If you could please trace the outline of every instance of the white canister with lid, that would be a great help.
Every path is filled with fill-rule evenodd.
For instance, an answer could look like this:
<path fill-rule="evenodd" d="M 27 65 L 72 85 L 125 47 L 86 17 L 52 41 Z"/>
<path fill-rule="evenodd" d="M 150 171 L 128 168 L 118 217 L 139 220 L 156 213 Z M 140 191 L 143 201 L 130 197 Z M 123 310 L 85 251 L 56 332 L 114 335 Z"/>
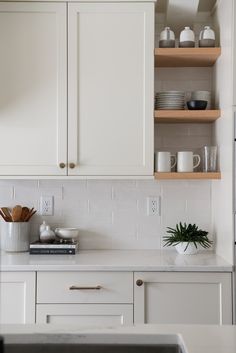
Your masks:
<path fill-rule="evenodd" d="M 174 32 L 169 28 L 171 27 L 165 27 L 163 31 L 160 34 L 159 47 L 162 48 L 171 48 L 175 47 L 175 36 Z"/>
<path fill-rule="evenodd" d="M 215 34 L 214 30 L 209 27 L 211 26 L 205 26 L 203 30 L 200 32 L 199 39 L 199 47 L 215 47 Z"/>
<path fill-rule="evenodd" d="M 193 31 L 193 30 L 190 29 L 190 27 L 185 27 L 184 30 L 182 30 L 180 34 L 179 47 L 185 48 L 186 47 L 195 47 L 195 35 Z"/>

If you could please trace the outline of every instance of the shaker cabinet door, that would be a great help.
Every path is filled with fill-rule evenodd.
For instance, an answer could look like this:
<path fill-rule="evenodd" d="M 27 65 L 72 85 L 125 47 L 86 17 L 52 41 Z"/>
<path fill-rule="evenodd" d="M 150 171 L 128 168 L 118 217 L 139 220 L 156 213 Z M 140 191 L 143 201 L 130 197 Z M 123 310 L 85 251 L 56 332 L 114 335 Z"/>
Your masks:
<path fill-rule="evenodd" d="M 30 324 L 35 323 L 35 272 L 1 272 L 0 275 L 0 324 Z"/>
<path fill-rule="evenodd" d="M 66 169 L 59 166 L 60 162 L 66 164 L 67 156 L 67 70 L 66 17 L 66 4 L 56 3 L 2 2 L 0 6 L 0 110 L 0 175 L 66 175 Z"/>
<path fill-rule="evenodd" d="M 153 87 L 154 65 L 154 4 L 150 3 L 68 3 L 68 10 L 68 140 L 68 151 L 69 175 L 153 175 Z"/>
<path fill-rule="evenodd" d="M 140 273 L 135 273 L 134 280 L 134 323 L 161 324 L 232 324 L 232 305 L 231 282 L 231 273 L 199 273 L 195 272 L 183 273 L 174 272 L 170 273 L 150 272 L 142 272 Z"/>

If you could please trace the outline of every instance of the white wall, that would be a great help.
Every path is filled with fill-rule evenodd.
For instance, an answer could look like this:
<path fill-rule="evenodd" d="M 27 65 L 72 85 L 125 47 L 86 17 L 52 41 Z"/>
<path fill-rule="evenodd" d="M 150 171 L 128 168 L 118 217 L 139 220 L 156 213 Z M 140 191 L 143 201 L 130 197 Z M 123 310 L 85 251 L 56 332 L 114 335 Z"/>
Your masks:
<path fill-rule="evenodd" d="M 212 196 L 212 206 L 214 230 L 217 239 L 216 246 L 216 252 L 227 260 L 233 263 L 233 207 L 232 203 L 233 199 L 233 122 L 232 100 L 233 82 L 232 60 L 233 38 L 233 0 L 219 0 L 214 17 L 215 27 L 220 35 L 218 40 L 222 49 L 222 54 L 215 66 L 214 75 L 215 85 L 216 105 L 220 107 L 222 113 L 220 119 L 214 124 L 214 139 L 220 148 L 219 159 L 219 166 L 222 173 L 222 177 L 221 181 L 213 183 Z"/>

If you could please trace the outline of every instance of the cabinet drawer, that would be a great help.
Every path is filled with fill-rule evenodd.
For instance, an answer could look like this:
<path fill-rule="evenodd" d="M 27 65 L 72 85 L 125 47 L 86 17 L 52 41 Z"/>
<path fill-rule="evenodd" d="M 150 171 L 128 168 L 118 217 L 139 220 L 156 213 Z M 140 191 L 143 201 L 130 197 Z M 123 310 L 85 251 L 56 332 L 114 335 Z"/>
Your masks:
<path fill-rule="evenodd" d="M 111 326 L 133 325 L 133 304 L 37 304 L 36 324 L 62 324 L 66 325 L 71 324 L 82 325 L 83 327 L 88 326 Z"/>
<path fill-rule="evenodd" d="M 37 278 L 37 303 L 133 303 L 133 276 L 132 272 L 39 272 Z"/>

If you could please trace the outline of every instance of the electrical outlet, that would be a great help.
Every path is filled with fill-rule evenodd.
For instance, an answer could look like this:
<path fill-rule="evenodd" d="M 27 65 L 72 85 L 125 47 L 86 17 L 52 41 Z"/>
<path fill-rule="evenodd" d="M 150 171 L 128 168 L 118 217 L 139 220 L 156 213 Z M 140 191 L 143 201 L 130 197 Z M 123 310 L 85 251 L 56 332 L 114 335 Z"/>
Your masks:
<path fill-rule="evenodd" d="M 147 198 L 147 215 L 150 216 L 159 216 L 160 214 L 160 197 L 152 196 Z"/>
<path fill-rule="evenodd" d="M 53 196 L 41 196 L 40 199 L 40 214 L 45 216 L 49 216 L 53 215 L 54 207 L 53 200 Z"/>

